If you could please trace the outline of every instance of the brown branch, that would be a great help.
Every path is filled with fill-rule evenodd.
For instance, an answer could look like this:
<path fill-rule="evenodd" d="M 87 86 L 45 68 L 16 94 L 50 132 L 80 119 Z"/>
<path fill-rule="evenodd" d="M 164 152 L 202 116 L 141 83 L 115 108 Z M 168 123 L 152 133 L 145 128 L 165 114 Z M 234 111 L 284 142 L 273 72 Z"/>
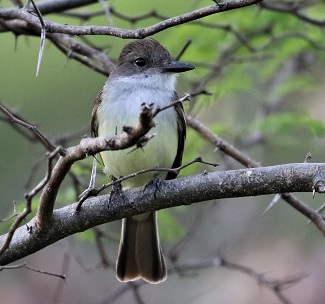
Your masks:
<path fill-rule="evenodd" d="M 97 0 L 56 0 L 52 1 L 45 0 L 37 2 L 37 4 L 38 8 L 43 15 L 49 14 L 52 13 L 56 13 L 64 11 L 81 7 L 86 6 L 90 4 L 96 3 L 99 1 Z"/>
<path fill-rule="evenodd" d="M 106 268 L 110 267 L 112 263 L 109 260 L 106 253 L 104 243 L 103 245 L 102 239 L 103 233 L 98 227 L 95 227 L 91 230 L 94 232 L 95 236 L 95 240 L 98 253 L 100 258 L 101 264 L 104 268 Z"/>
<path fill-rule="evenodd" d="M 45 21 L 46 33 L 60 33 L 72 35 L 106 35 L 129 39 L 134 38 L 138 39 L 147 37 L 169 28 L 199 19 L 218 13 L 244 7 L 258 3 L 262 0 L 239 0 L 237 1 L 232 1 L 206 7 L 159 22 L 151 26 L 134 30 L 130 30 L 106 26 L 75 26 L 63 25 L 49 21 Z M 40 31 L 40 24 L 39 19 L 25 10 L 13 9 L 0 9 L 0 18 L 7 20 L 19 19 L 26 22 L 35 30 Z"/>
<path fill-rule="evenodd" d="M 109 59 L 105 53 L 98 50 L 94 48 L 76 41 L 67 35 L 62 34 L 48 33 L 47 36 L 57 48 L 69 58 L 72 58 L 89 67 L 93 70 L 105 76 L 109 76 L 109 75 L 116 65 Z"/>
<path fill-rule="evenodd" d="M 171 249 L 168 253 L 168 256 L 171 261 L 174 265 L 174 266 L 177 270 L 177 266 L 175 264 L 178 260 L 181 253 L 184 249 L 185 247 L 190 241 L 194 236 L 195 233 L 198 229 L 200 224 L 204 223 L 204 217 L 207 213 L 211 211 L 211 209 L 210 208 L 206 208 L 201 210 L 200 211 L 196 216 L 194 220 L 189 228 L 183 238 L 177 241 L 177 242 Z"/>
<path fill-rule="evenodd" d="M 290 304 L 291 302 L 283 293 L 284 289 L 294 284 L 296 284 L 300 281 L 306 276 L 302 275 L 299 275 L 288 277 L 284 279 L 269 279 L 262 273 L 257 272 L 251 268 L 230 261 L 223 256 L 219 254 L 210 258 L 203 259 L 191 261 L 186 263 L 179 264 L 172 268 L 168 269 L 169 275 L 181 272 L 183 274 L 187 272 L 199 271 L 205 269 L 213 267 L 221 267 L 241 273 L 245 274 L 252 278 L 260 285 L 272 291 L 282 304 Z M 148 283 L 141 281 L 133 282 L 128 285 L 125 285 L 121 287 L 103 301 L 103 303 L 113 303 L 120 297 L 130 290 L 130 286 L 132 291 L 136 288 L 137 290 Z"/>
<path fill-rule="evenodd" d="M 258 273 L 252 269 L 248 267 L 228 261 L 228 260 L 221 256 L 219 256 L 220 262 L 220 266 L 225 268 L 234 270 L 245 274 L 255 279 L 257 283 L 266 287 L 273 291 L 274 293 L 281 302 L 285 304 L 290 304 L 291 302 L 283 295 L 283 290 L 289 286 L 295 284 L 305 277 L 304 275 L 295 276 L 280 280 L 275 280 L 267 279 L 264 273 Z"/>
<path fill-rule="evenodd" d="M 114 67 L 114 63 L 110 61 L 105 53 L 100 51 L 95 48 L 79 42 L 72 38 L 68 35 L 52 33 L 47 33 L 46 35 L 49 40 L 64 54 L 69 58 L 73 59 L 81 63 L 95 71 L 106 76 L 108 76 Z M 30 26 L 25 22 L 17 19 L 4 22 L 4 21 L 0 19 L 0 32 L 6 31 L 10 31 L 17 35 L 28 35 L 39 36 L 39 33 L 30 28 Z"/>
<path fill-rule="evenodd" d="M 29 230 L 22 226 L 16 230 L 9 247 L 0 257 L 0 265 L 4 265 L 31 254 L 72 234 L 109 222 L 152 211 L 216 199 L 253 196 L 281 193 L 296 192 L 308 192 L 312 195 L 315 183 L 324 180 L 325 164 L 305 163 L 298 163 L 266 167 L 210 172 L 163 182 L 159 185 L 159 192 L 154 194 L 148 191 L 144 195 L 144 187 L 127 190 L 123 192 L 123 198 L 105 195 L 89 198 L 83 203 L 83 207 L 78 213 L 76 209 L 77 203 L 55 210 L 46 225 L 46 229 L 40 229 L 38 214 L 27 224 Z M 102 141 L 101 137 L 88 140 L 88 148 L 91 152 Z M 84 150 L 80 148 L 77 155 L 81 158 L 86 156 Z M 321 232 L 325 237 L 324 225 L 317 225 Z M 51 192 L 49 182 L 42 192 Z M 0 239 L 1 245 L 8 235 L 2 235 Z M 311 220 L 314 220 L 315 213 L 311 213 Z M 55 169 L 53 169 L 52 178 L 54 178 Z M 71 159 L 76 156 L 71 154 Z"/>
<path fill-rule="evenodd" d="M 7 270 L 17 269 L 24 268 L 28 269 L 34 272 L 35 272 L 52 276 L 58 277 L 64 279 L 67 277 L 64 275 L 57 274 L 53 273 L 38 269 L 35 268 L 26 264 L 27 263 L 23 263 L 21 264 L 14 265 L 8 266 L 0 266 L 0 271 Z"/>
<path fill-rule="evenodd" d="M 92 196 L 96 196 L 97 195 L 105 189 L 114 185 L 114 184 L 118 184 L 123 182 L 124 181 L 149 172 L 169 172 L 178 173 L 185 168 L 195 163 L 200 163 L 216 167 L 218 164 L 213 163 L 209 162 L 205 162 L 201 157 L 196 157 L 195 159 L 191 161 L 176 168 L 162 168 L 157 166 L 153 168 L 149 168 L 138 171 L 122 177 L 113 180 L 112 182 L 104 184 L 100 187 L 96 189 L 91 187 L 89 188 L 80 195 L 80 198 L 76 210 L 79 211 L 81 207 L 83 202 L 88 198 Z"/>
<path fill-rule="evenodd" d="M 34 134 L 34 138 L 36 138 L 47 150 L 52 151 L 56 150 L 58 148 L 48 140 L 46 136 L 41 133 L 37 128 L 36 126 L 29 123 L 23 119 L 14 114 L 12 110 L 0 103 L 0 111 L 4 113 L 9 119 L 13 124 L 17 124 L 25 128 Z M 60 153 L 64 153 L 64 151 L 60 149 Z"/>
<path fill-rule="evenodd" d="M 263 1 L 265 2 L 260 2 L 259 6 L 265 9 L 266 9 L 278 12 L 287 13 L 292 15 L 298 18 L 303 21 L 315 26 L 324 27 L 325 25 L 325 20 L 320 20 L 314 19 L 308 16 L 301 12 L 302 7 L 300 7 L 300 5 L 304 5 L 304 2 L 297 3 L 293 2 L 290 2 L 279 5 L 273 4 L 267 1 Z"/>
<path fill-rule="evenodd" d="M 10 216 L 6 218 L 2 219 L 0 217 L 0 223 L 5 222 L 6 222 L 19 215 L 19 214 L 16 209 L 16 203 L 14 200 L 13 205 L 13 214 Z"/>
<path fill-rule="evenodd" d="M 189 24 L 212 29 L 216 29 L 228 32 L 235 36 L 238 41 L 250 51 L 255 52 L 259 50 L 250 45 L 246 37 L 242 33 L 238 31 L 230 24 L 218 24 L 209 22 L 205 22 L 198 20 L 192 22 Z M 140 21 L 150 18 L 155 18 L 161 20 L 165 20 L 170 17 L 161 15 L 157 11 L 153 10 L 150 11 L 137 16 L 131 16 L 118 12 L 114 7 L 110 7 L 111 14 L 119 18 L 132 24 L 135 24 Z M 102 11 L 90 12 L 68 12 L 64 13 L 64 15 L 77 18 L 84 20 L 89 20 L 90 18 L 105 14 L 105 12 L 101 10 Z M 259 33 L 262 34 L 266 32 L 270 34 L 270 26 L 267 26 L 266 29 L 259 29 Z M 179 54 L 176 58 L 177 60 L 180 56 Z M 185 47 L 185 49 L 188 45 L 188 42 Z"/>
<path fill-rule="evenodd" d="M 32 202 L 33 197 L 39 193 L 43 188 L 48 181 L 50 180 L 52 168 L 52 162 L 61 149 L 62 148 L 58 147 L 48 155 L 48 166 L 46 175 L 43 180 L 39 182 L 39 184 L 28 193 L 25 196 L 26 201 L 26 205 L 22 213 L 18 214 L 14 222 L 11 226 L 0 248 L 0 255 L 7 250 L 13 237 L 15 232 L 23 220 L 25 220 L 28 214 L 30 214 L 32 210 L 31 208 Z M 32 233 L 32 231 L 29 232 Z"/>
<path fill-rule="evenodd" d="M 192 117 L 186 114 L 186 120 L 188 125 L 211 143 L 216 146 L 216 148 L 227 155 L 231 156 L 234 159 L 246 167 L 251 168 L 259 167 L 261 165 L 250 158 L 250 157 L 244 154 L 233 146 L 220 137 L 209 130 L 204 124 Z"/>
<path fill-rule="evenodd" d="M 258 284 L 270 289 L 283 304 L 289 304 L 291 303 L 283 293 L 283 290 L 289 286 L 297 283 L 305 277 L 304 275 L 299 275 L 277 280 L 268 279 L 263 273 L 259 273 L 252 269 L 248 267 L 232 262 L 228 260 L 224 257 L 219 254 L 217 256 L 210 258 L 178 265 L 173 269 L 169 270 L 169 273 L 177 272 L 181 271 L 183 273 L 194 270 L 199 270 L 207 268 L 216 267 L 217 266 L 236 271 L 247 275 L 254 279 Z"/>
<path fill-rule="evenodd" d="M 256 168 L 261 166 L 256 162 L 240 151 L 213 133 L 199 121 L 187 115 L 186 117 L 188 125 L 195 130 L 202 136 L 217 147 L 221 151 L 225 154 L 231 157 L 246 167 L 251 168 Z M 304 215 L 313 222 L 316 226 L 323 234 L 325 237 L 325 222 L 323 216 L 318 212 L 309 207 L 291 193 L 282 193 L 281 198 L 294 208 Z M 314 189 L 318 192 L 323 192 L 323 181 L 322 178 L 319 182 L 319 187 L 317 187 L 319 181 L 315 180 L 314 183 Z"/>

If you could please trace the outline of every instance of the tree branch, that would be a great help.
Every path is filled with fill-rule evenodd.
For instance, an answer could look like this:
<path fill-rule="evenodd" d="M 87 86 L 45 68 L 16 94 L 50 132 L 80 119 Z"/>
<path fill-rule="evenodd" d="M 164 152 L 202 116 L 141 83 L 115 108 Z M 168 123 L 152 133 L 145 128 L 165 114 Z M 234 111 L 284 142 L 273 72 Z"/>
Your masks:
<path fill-rule="evenodd" d="M 129 39 L 133 38 L 138 39 L 147 37 L 172 27 L 199 19 L 218 13 L 244 7 L 258 3 L 262 0 L 239 0 L 237 1 L 223 2 L 218 5 L 214 5 L 206 7 L 187 13 L 161 21 L 151 26 L 134 30 L 125 29 L 108 26 L 74 26 L 64 25 L 49 21 L 45 21 L 46 33 L 60 33 L 72 35 L 106 35 Z M 40 31 L 41 27 L 39 18 L 28 12 L 27 10 L 14 8 L 8 9 L 0 9 L 0 18 L 7 20 L 12 20 L 16 19 L 25 21 L 35 30 Z"/>
<path fill-rule="evenodd" d="M 282 2 L 285 4 L 278 5 L 265 1 L 266 2 L 261 2 L 260 6 L 265 9 L 271 10 L 273 11 L 285 13 L 290 14 L 296 17 L 305 22 L 316 26 L 323 27 L 325 26 L 325 19 L 321 20 L 314 19 L 305 14 L 301 12 L 301 10 L 306 3 L 302 2 L 296 2 L 298 3 L 292 2 L 287 2 L 289 3 Z"/>
<path fill-rule="evenodd" d="M 231 157 L 246 167 L 257 168 L 261 166 L 249 157 L 221 138 L 217 135 L 212 132 L 200 122 L 192 117 L 187 115 L 186 117 L 188 125 L 198 132 L 202 136 L 217 147 L 220 151 L 227 155 Z M 294 195 L 295 194 L 290 193 L 278 192 L 281 193 L 281 198 L 294 208 L 311 220 L 319 229 L 325 236 L 325 223 L 323 217 L 320 212 L 316 212 L 305 204 Z M 319 180 L 314 181 L 313 191 L 324 193 L 324 188 L 323 179 Z"/>
<path fill-rule="evenodd" d="M 8 119 L 12 124 L 16 124 L 21 126 L 25 128 L 31 132 L 34 136 L 26 135 L 30 138 L 37 140 L 49 151 L 54 151 L 57 147 L 47 139 L 47 137 L 38 130 L 36 126 L 29 123 L 22 118 L 18 115 L 14 114 L 12 110 L 8 108 L 0 102 L 0 111 L 4 113 L 8 118 Z M 60 153 L 64 154 L 64 152 L 61 148 Z"/>
<path fill-rule="evenodd" d="M 60 12 L 67 10 L 85 6 L 91 4 L 96 3 L 99 1 L 97 0 L 57 0 L 51 1 L 45 0 L 47 1 L 41 1 L 37 2 L 37 6 L 41 13 L 44 15 L 51 13 L 55 13 Z"/>
<path fill-rule="evenodd" d="M 0 257 L 0 265 L 5 265 L 31 254 L 72 234 L 84 231 L 92 227 L 105 223 L 147 212 L 161 209 L 190 204 L 216 199 L 236 197 L 256 196 L 260 195 L 291 192 L 310 192 L 314 189 L 323 193 L 323 189 L 319 189 L 315 186 L 325 179 L 325 164 L 309 163 L 297 163 L 284 165 L 207 173 L 162 182 L 158 193 L 151 193 L 143 187 L 124 191 L 122 196 L 112 197 L 108 195 L 89 198 L 84 202 L 81 211 L 76 211 L 77 203 L 72 204 L 54 211 L 51 219 L 51 224 L 40 230 L 37 224 L 37 217 L 33 218 L 27 225 L 29 229 L 24 226 L 17 229 L 8 248 Z M 308 216 L 314 223 L 316 214 L 322 219 L 322 225 L 316 225 L 325 237 L 324 218 L 315 211 Z M 1 244 L 6 238 L 5 234 L 0 239 Z"/>

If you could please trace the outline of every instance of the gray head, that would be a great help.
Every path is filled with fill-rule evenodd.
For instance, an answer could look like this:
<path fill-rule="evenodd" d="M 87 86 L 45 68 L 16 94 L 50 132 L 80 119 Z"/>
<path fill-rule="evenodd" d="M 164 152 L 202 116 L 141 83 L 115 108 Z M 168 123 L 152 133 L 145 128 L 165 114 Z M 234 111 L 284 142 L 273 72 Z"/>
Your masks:
<path fill-rule="evenodd" d="M 122 50 L 118 60 L 118 63 L 114 74 L 118 73 L 119 75 L 130 76 L 136 74 L 160 73 L 178 73 L 188 71 L 194 69 L 195 67 L 187 63 L 179 62 L 173 60 L 168 50 L 155 40 L 153 39 L 143 39 L 141 40 L 137 40 L 127 44 Z"/>

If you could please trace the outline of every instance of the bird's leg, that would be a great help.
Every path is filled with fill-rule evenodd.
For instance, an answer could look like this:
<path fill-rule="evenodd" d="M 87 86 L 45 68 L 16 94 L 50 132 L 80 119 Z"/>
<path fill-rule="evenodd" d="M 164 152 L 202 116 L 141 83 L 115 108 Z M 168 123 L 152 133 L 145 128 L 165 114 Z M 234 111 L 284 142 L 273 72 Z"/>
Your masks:
<path fill-rule="evenodd" d="M 80 210 L 82 203 L 88 198 L 92 196 L 96 196 L 98 193 L 97 189 L 95 189 L 96 170 L 97 168 L 97 160 L 95 156 L 93 159 L 93 162 L 91 176 L 88 188 L 82 192 L 79 196 L 79 202 L 77 208 L 77 210 Z"/>
<path fill-rule="evenodd" d="M 161 187 L 160 187 L 163 182 L 163 181 L 160 177 L 156 176 L 146 184 L 144 188 L 143 192 L 149 192 L 149 193 L 153 192 L 153 195 L 156 200 L 157 193 L 160 192 Z"/>
<path fill-rule="evenodd" d="M 125 203 L 127 200 L 127 199 L 122 189 L 122 185 L 120 181 L 117 181 L 116 177 L 110 176 L 113 182 L 112 189 L 109 195 L 109 199 L 107 204 L 106 207 L 109 211 L 109 206 L 113 200 L 115 204 Z"/>

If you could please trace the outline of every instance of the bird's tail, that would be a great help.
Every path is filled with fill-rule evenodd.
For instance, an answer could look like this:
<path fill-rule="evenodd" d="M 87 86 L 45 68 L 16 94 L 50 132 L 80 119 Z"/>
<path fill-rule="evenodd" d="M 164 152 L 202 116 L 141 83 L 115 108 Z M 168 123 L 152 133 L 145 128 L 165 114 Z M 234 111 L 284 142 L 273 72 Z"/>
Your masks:
<path fill-rule="evenodd" d="M 123 219 L 122 224 L 122 228 L 120 244 L 117 261 L 117 278 L 123 282 L 135 280 L 141 278 L 150 283 L 158 283 L 163 281 L 166 279 L 167 273 L 165 264 L 159 240 L 157 224 L 157 217 L 156 212 L 151 212 L 146 214 L 130 218 Z"/>

